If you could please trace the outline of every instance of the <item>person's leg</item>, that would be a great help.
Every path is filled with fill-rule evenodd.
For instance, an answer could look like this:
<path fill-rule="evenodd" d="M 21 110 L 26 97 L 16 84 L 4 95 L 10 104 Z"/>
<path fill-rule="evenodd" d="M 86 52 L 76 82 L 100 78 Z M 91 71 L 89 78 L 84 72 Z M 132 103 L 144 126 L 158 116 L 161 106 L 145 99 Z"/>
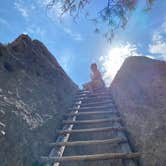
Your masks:
<path fill-rule="evenodd" d="M 104 90 L 105 89 L 105 85 L 103 81 L 101 80 L 95 80 L 94 82 L 93 80 L 92 88 L 94 93 L 97 91 L 101 89 L 102 90 L 103 89 Z"/>
<path fill-rule="evenodd" d="M 92 88 L 90 87 L 92 86 L 90 81 L 89 83 L 87 83 L 83 85 L 83 89 L 86 90 L 91 91 Z"/>

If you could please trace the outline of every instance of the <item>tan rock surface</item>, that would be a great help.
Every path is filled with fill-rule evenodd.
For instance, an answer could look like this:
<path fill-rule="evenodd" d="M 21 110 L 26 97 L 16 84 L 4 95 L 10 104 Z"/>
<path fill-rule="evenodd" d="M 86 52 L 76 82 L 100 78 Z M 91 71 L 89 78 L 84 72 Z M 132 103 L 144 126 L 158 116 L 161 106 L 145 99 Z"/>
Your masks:
<path fill-rule="evenodd" d="M 166 166 L 166 63 L 161 61 L 154 60 L 144 57 L 129 57 L 124 63 L 115 78 L 111 86 L 111 89 L 114 99 L 116 102 L 119 110 L 124 117 L 126 124 L 128 128 L 131 139 L 137 150 L 144 153 L 143 155 L 142 164 L 145 166 Z"/>

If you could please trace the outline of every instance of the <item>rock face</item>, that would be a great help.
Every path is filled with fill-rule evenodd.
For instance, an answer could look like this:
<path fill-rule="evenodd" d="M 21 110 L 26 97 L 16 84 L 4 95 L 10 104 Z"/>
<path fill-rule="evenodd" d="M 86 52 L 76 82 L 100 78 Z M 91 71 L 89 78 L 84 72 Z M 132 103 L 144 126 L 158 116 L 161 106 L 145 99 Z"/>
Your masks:
<path fill-rule="evenodd" d="M 143 155 L 142 162 L 143 166 L 165 166 L 166 162 L 166 63 L 161 61 L 154 60 L 144 57 L 131 57 L 126 60 L 116 76 L 111 86 L 111 90 L 119 110 L 124 117 L 126 124 L 128 128 L 131 139 L 137 150 L 144 153 Z"/>
<path fill-rule="evenodd" d="M 45 144 L 52 141 L 56 136 L 55 129 L 60 128 L 60 122 L 67 107 L 72 103 L 73 97 L 78 88 L 65 73 L 56 60 L 42 43 L 36 40 L 32 40 L 27 35 L 20 35 L 13 43 L 6 45 L 0 44 L 0 111 L 1 109 L 0 118 L 6 125 L 6 136 L 0 136 L 0 166 L 35 166 L 39 165 L 37 161 L 42 154 L 49 152 L 49 147 Z M 5 115 L 1 114 L 5 111 Z"/>

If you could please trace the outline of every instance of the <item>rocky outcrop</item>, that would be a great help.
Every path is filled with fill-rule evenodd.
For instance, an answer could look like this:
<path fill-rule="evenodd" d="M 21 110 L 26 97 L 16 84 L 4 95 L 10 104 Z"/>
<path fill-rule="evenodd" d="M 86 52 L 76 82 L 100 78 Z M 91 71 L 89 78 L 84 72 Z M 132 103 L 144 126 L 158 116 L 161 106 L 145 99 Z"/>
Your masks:
<path fill-rule="evenodd" d="M 126 124 L 128 128 L 130 137 L 132 141 L 135 146 L 136 150 L 143 152 L 142 164 L 145 166 L 165 166 L 166 160 L 166 63 L 161 61 L 155 60 L 150 59 L 145 57 L 128 57 L 125 61 L 115 78 L 111 86 L 111 90 L 115 101 L 117 105 L 119 110 L 124 117 Z"/>
<path fill-rule="evenodd" d="M 5 112 L 5 116 L 0 114 L 1 121 L 6 124 L 6 136 L 0 136 L 0 166 L 8 166 L 12 165 L 17 166 L 38 166 L 38 159 L 42 154 L 46 153 L 50 150 L 46 143 L 53 141 L 56 136 L 55 129 L 60 128 L 61 120 L 66 109 L 72 102 L 73 97 L 78 87 L 74 84 L 61 67 L 56 60 L 42 43 L 37 40 L 33 40 L 26 35 L 21 35 L 13 42 L 7 45 L 0 44 L 0 108 L 1 112 Z"/>

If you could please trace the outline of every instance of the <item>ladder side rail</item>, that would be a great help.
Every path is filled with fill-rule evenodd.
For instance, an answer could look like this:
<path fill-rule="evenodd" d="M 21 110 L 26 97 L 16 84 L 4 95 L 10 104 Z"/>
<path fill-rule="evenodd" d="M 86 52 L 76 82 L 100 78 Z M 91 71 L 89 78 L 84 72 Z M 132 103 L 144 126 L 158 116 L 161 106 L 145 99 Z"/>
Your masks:
<path fill-rule="evenodd" d="M 7 124 L 5 124 L 1 121 L 0 120 L 0 136 L 2 136 L 6 135 L 6 130 L 5 132 L 6 125 Z M 5 115 L 5 112 L 2 110 L 0 110 L 0 116 L 3 118 L 1 120 L 2 120 Z M 1 106 L 4 106 L 4 102 L 0 102 Z"/>
<path fill-rule="evenodd" d="M 0 121 L 0 126 L 4 128 L 6 127 L 6 125 Z"/>
<path fill-rule="evenodd" d="M 49 157 L 62 157 L 65 150 L 65 146 L 60 146 L 59 148 L 55 147 L 52 149 L 49 155 Z M 70 134 L 71 133 L 67 133 L 63 135 L 59 135 L 57 139 L 56 140 L 57 144 L 59 142 L 67 142 L 69 140 Z M 69 131 L 73 129 L 74 125 L 75 124 L 66 124 L 65 126 L 64 124 L 63 130 L 69 130 Z M 75 115 L 72 115 L 74 116 L 68 118 L 68 120 L 76 121 L 77 116 Z M 78 105 L 76 111 L 75 109 L 75 114 L 77 114 L 79 111 L 80 106 L 82 102 L 83 101 L 80 101 L 80 105 Z M 59 166 L 60 164 L 60 162 L 57 162 L 53 163 L 53 166 Z M 52 166 L 52 163 L 51 165 L 48 163 L 47 162 L 46 166 Z"/>
<path fill-rule="evenodd" d="M 2 110 L 0 110 L 0 114 L 5 115 L 5 112 Z"/>

